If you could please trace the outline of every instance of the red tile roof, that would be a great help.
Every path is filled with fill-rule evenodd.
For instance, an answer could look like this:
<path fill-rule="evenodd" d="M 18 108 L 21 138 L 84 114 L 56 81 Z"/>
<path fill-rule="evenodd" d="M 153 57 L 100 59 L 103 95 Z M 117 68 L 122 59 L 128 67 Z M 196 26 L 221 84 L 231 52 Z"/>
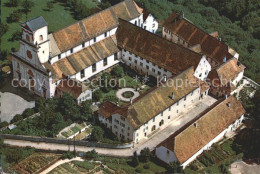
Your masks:
<path fill-rule="evenodd" d="M 225 55 L 227 59 L 229 59 L 233 57 L 228 51 L 228 47 L 227 45 L 216 38 L 207 33 L 195 26 L 195 25 L 185 18 L 181 18 L 180 16 L 173 12 L 168 18 L 163 25 L 163 27 L 164 27 L 172 33 L 176 35 L 188 43 L 189 46 L 193 46 L 200 43 L 201 47 L 202 53 L 211 58 L 220 64 L 222 64 L 222 62 Z"/>
<path fill-rule="evenodd" d="M 183 71 L 191 66 L 197 67 L 197 66 L 201 59 L 201 55 L 184 47 L 177 44 L 171 42 L 157 35 L 147 31 L 133 24 L 121 19 L 118 20 L 120 24 L 117 30 L 116 35 L 118 46 L 155 64 L 162 68 L 166 69 L 172 73 L 177 74 Z"/>
<path fill-rule="evenodd" d="M 240 102 L 239 102 L 235 97 L 231 96 L 224 100 L 208 111 L 197 120 L 191 124 L 181 132 L 176 135 L 171 136 L 158 146 L 163 146 L 170 150 L 174 152 L 178 160 L 182 163 L 186 161 L 202 148 L 223 131 L 230 125 L 232 124 L 244 114 L 245 114 L 245 110 Z M 194 123 L 196 123 L 197 127 L 194 126 Z M 228 103 L 231 105 L 228 107 Z"/>

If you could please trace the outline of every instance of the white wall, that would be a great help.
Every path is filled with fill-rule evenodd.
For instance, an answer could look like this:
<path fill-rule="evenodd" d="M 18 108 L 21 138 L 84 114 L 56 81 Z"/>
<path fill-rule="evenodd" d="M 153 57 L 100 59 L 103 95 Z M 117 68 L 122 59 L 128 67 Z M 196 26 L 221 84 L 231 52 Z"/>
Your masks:
<path fill-rule="evenodd" d="M 180 165 L 184 166 L 182 167 L 184 168 L 190 163 L 196 159 L 204 150 L 209 150 L 211 146 L 215 143 L 219 141 L 225 136 L 227 132 L 232 131 L 233 131 L 241 124 L 243 119 L 244 119 L 244 115 L 243 115 L 238 119 L 234 122 L 234 123 L 230 125 L 223 131 L 197 152 L 186 161 Z M 176 155 L 171 151 L 170 155 L 168 157 L 165 152 L 168 150 L 168 149 L 163 146 L 161 146 L 156 148 L 156 156 L 161 160 L 167 163 L 168 163 L 172 162 L 177 161 Z"/>
<path fill-rule="evenodd" d="M 207 60 L 205 56 L 203 56 L 200 61 L 199 64 L 196 69 L 194 73 L 194 76 L 203 81 L 206 80 L 206 79 L 208 75 L 211 70 L 211 66 Z"/>

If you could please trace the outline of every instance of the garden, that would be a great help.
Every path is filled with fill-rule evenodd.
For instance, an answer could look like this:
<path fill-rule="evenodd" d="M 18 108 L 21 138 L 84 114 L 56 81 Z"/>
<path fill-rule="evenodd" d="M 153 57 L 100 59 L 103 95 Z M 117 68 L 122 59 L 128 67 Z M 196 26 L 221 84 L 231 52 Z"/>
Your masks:
<path fill-rule="evenodd" d="M 217 143 L 216 143 L 212 146 L 210 150 L 206 151 L 205 151 L 194 161 L 187 167 L 185 168 L 185 172 L 190 173 L 206 172 L 209 173 L 227 173 L 229 167 L 231 163 L 239 159 L 242 159 L 243 155 L 244 154 L 240 152 L 239 147 L 240 146 L 235 143 L 234 143 L 233 139 L 228 139 L 230 140 L 225 140 L 221 142 Z"/>
<path fill-rule="evenodd" d="M 126 66 L 122 64 L 121 64 L 114 66 L 111 71 L 109 71 L 102 73 L 96 77 L 94 78 L 99 79 L 100 79 L 101 83 L 100 84 L 102 85 L 95 84 L 96 88 L 95 92 L 93 94 L 93 101 L 96 102 L 101 102 L 110 101 L 115 103 L 119 102 L 119 105 L 123 105 L 126 103 L 125 102 L 118 99 L 116 95 L 116 93 L 119 89 L 126 88 L 131 88 L 135 89 L 141 94 L 145 93 L 147 91 L 153 87 L 157 84 L 157 82 L 155 78 L 151 76 L 144 76 L 139 74 L 133 70 Z M 131 98 L 133 95 L 133 93 L 129 91 L 130 92 L 123 93 L 123 96 L 127 98 Z M 107 82 L 113 82 L 112 86 Z"/>
<path fill-rule="evenodd" d="M 30 173 L 36 173 L 40 171 L 40 170 L 44 168 L 61 158 L 62 155 L 61 154 L 45 153 L 39 152 L 35 152 L 37 153 L 34 153 L 28 157 L 24 159 L 17 164 L 12 167 L 12 170 L 16 172 L 17 173 L 29 174 Z"/>
<path fill-rule="evenodd" d="M 76 134 L 81 132 L 82 129 L 87 127 L 87 124 L 85 123 L 73 123 L 73 124 L 65 128 L 61 131 L 59 133 L 57 136 L 59 138 L 66 138 L 66 139 Z"/>

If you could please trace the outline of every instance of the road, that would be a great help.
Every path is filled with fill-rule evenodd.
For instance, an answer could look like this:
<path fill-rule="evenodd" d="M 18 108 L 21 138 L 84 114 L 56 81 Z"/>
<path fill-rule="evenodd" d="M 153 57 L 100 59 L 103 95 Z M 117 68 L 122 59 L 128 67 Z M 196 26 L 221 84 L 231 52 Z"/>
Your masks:
<path fill-rule="evenodd" d="M 179 129 L 198 115 L 214 103 L 217 101 L 213 98 L 209 96 L 208 96 L 194 104 L 192 108 L 187 108 L 187 110 L 181 114 L 176 119 L 172 121 L 168 124 L 163 127 L 162 127 L 151 136 L 147 139 L 137 144 L 132 148 L 128 149 L 112 149 L 98 148 L 79 146 L 75 146 L 75 151 L 89 151 L 95 149 L 99 154 L 111 156 L 119 156 L 123 157 L 132 156 L 132 155 L 135 150 L 139 154 L 142 149 L 146 147 L 147 147 L 151 150 L 154 150 L 157 145 Z M 4 141 L 5 143 L 10 145 L 24 147 L 29 146 L 33 147 L 37 149 L 52 150 L 61 150 L 66 151 L 70 150 L 70 151 L 74 150 L 74 147 L 71 145 L 58 144 L 41 142 L 37 143 L 38 142 L 32 142 L 28 141 L 18 140 L 5 139 Z"/>

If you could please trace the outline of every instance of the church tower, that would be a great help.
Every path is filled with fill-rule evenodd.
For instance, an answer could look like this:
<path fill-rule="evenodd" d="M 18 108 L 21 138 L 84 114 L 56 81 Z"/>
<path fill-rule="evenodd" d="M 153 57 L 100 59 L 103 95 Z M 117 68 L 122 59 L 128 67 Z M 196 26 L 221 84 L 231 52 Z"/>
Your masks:
<path fill-rule="evenodd" d="M 42 16 L 41 16 L 25 22 L 21 24 L 22 28 L 22 40 L 25 41 L 26 45 L 32 48 L 32 50 L 36 53 L 35 57 L 31 59 L 37 58 L 39 59 L 40 63 L 44 63 L 48 61 L 49 57 L 50 48 L 49 44 L 48 33 L 48 25 L 47 23 Z M 30 57 L 30 53 L 25 50 L 25 56 L 28 57 Z M 37 60 L 32 60 L 32 63 L 36 63 Z"/>

